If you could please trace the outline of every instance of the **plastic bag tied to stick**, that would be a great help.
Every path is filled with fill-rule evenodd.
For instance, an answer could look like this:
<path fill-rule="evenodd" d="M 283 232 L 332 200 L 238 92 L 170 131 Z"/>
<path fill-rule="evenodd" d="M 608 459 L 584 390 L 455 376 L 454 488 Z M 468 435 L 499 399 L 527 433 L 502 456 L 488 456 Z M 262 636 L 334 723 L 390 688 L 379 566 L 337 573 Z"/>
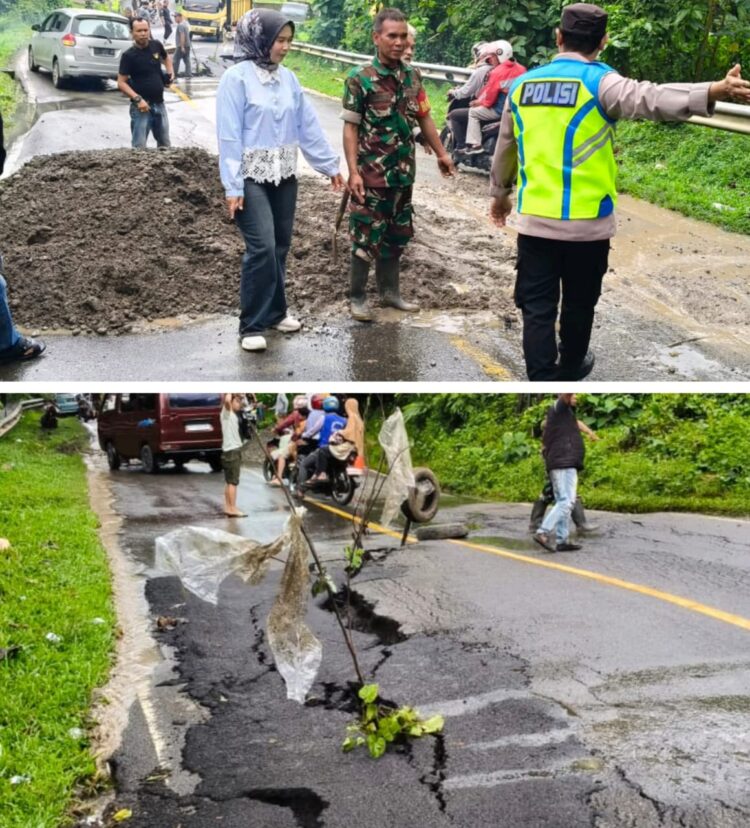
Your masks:
<path fill-rule="evenodd" d="M 258 584 L 267 572 L 270 558 L 286 552 L 286 561 L 279 590 L 267 621 L 268 641 L 279 672 L 286 682 L 288 698 L 303 703 L 315 680 L 322 658 L 322 645 L 304 622 L 309 592 L 308 546 L 302 533 L 302 518 L 306 510 L 299 507 L 286 521 L 282 535 L 268 545 L 218 530 L 192 526 L 183 527 L 157 539 L 155 568 L 162 574 L 178 576 L 185 588 L 203 600 L 217 605 L 220 586 L 225 578 L 234 573 L 250 584 Z"/>
<path fill-rule="evenodd" d="M 401 506 L 408 498 L 410 489 L 416 486 L 411 459 L 408 437 L 401 409 L 397 410 L 385 420 L 379 434 L 379 442 L 385 453 L 389 466 L 389 473 L 382 491 L 385 499 L 380 522 L 385 525 L 393 524 L 400 513 Z"/>

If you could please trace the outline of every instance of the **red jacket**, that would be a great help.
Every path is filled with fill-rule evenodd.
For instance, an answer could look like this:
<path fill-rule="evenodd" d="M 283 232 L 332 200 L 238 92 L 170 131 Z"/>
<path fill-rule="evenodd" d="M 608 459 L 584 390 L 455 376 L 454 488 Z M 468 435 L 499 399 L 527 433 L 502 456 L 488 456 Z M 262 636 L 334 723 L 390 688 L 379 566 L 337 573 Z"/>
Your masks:
<path fill-rule="evenodd" d="M 513 79 L 525 73 L 526 68 L 511 58 L 491 70 L 487 80 L 477 99 L 479 105 L 491 108 L 495 106 L 501 93 L 506 95 Z"/>

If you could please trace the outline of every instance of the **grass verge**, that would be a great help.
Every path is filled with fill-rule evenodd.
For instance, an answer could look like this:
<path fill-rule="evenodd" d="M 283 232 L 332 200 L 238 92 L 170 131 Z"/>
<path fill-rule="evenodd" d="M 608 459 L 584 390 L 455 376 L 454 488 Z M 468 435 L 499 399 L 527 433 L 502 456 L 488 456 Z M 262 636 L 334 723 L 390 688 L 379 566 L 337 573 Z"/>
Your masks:
<path fill-rule="evenodd" d="M 28 40 L 30 36 L 30 29 L 28 25 L 14 18 L 2 18 L 0 22 L 0 69 L 11 69 L 15 54 Z M 6 130 L 10 131 L 13 121 L 13 114 L 21 96 L 20 85 L 7 74 L 0 72 L 0 112 L 2 112 Z"/>
<path fill-rule="evenodd" d="M 648 201 L 738 233 L 750 234 L 750 136 L 738 134 L 687 124 L 659 124 L 648 122 L 621 122 L 617 128 L 617 152 L 619 163 L 618 185 L 621 190 Z"/>
<path fill-rule="evenodd" d="M 114 615 L 106 555 L 98 539 L 96 518 L 89 508 L 85 467 L 80 452 L 88 445 L 83 427 L 74 419 L 62 420 L 56 433 L 40 434 L 38 413 L 26 413 L 20 424 L 0 440 L 0 496 L 3 506 L 2 534 L 13 544 L 9 550 L 0 551 L 0 648 L 19 647 L 15 655 L 0 659 L 0 822 L 4 828 L 56 828 L 67 824 L 65 815 L 76 787 L 91 781 L 96 770 L 84 735 L 92 690 L 105 681 L 114 644 Z M 48 633 L 59 637 L 60 641 L 48 640 Z"/>

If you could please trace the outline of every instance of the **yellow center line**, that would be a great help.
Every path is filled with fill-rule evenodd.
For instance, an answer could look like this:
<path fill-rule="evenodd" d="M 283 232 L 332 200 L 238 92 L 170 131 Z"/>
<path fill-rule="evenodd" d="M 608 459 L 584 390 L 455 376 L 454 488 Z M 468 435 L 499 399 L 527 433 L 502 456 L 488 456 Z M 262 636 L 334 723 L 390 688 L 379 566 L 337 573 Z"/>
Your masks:
<path fill-rule="evenodd" d="M 486 353 L 476 346 L 459 336 L 453 336 L 450 340 L 452 345 L 457 349 L 478 363 L 484 372 L 489 376 L 502 381 L 511 381 L 514 379 L 511 373 L 503 366 L 496 362 Z"/>
<path fill-rule="evenodd" d="M 721 610 L 691 599 L 669 593 L 650 587 L 592 571 L 527 556 L 497 547 L 492 547 L 467 541 L 448 539 L 448 543 L 524 563 L 588 579 L 600 583 L 651 597 L 680 607 L 746 630 L 750 631 L 750 619 Z M 357 523 L 362 522 L 359 517 L 311 499 L 305 498 L 305 502 L 324 510 Z M 368 526 L 381 533 L 400 539 L 402 534 L 370 521 Z M 414 536 L 409 535 L 406 542 L 413 543 L 418 542 Z"/>
<path fill-rule="evenodd" d="M 196 103 L 184 92 L 175 84 L 172 84 L 169 88 L 170 91 L 177 95 L 180 99 L 189 104 L 192 108 L 197 108 Z"/>

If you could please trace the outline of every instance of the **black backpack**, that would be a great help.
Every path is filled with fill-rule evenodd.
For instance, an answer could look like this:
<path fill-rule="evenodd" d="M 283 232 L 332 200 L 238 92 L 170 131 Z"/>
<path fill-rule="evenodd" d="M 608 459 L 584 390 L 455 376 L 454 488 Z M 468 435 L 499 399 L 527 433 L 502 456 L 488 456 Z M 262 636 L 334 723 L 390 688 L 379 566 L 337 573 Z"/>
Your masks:
<path fill-rule="evenodd" d="M 244 441 L 250 440 L 252 436 L 251 421 L 247 413 L 244 409 L 237 413 L 240 438 Z"/>

